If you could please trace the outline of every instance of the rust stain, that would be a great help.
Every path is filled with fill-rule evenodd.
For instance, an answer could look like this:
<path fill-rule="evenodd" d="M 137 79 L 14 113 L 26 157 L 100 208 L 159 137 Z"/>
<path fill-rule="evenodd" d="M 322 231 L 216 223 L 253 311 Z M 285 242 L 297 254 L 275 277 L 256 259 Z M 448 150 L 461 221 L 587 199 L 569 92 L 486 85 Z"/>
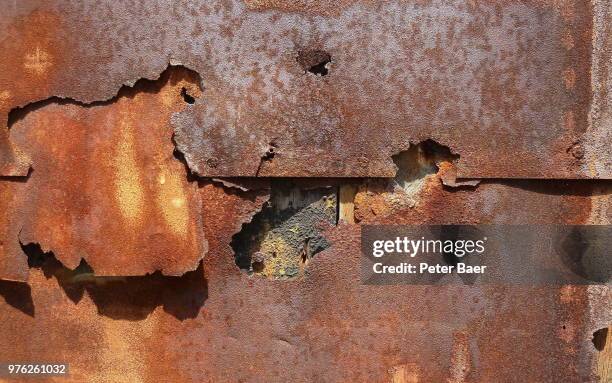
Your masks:
<path fill-rule="evenodd" d="M 453 342 L 450 371 L 450 376 L 447 383 L 464 383 L 469 376 L 469 374 L 472 368 L 472 361 L 469 348 L 469 343 L 468 335 L 464 332 L 456 332 L 453 337 Z"/>
<path fill-rule="evenodd" d="M 184 189 L 182 175 L 179 173 L 171 171 L 166 167 L 161 166 L 158 178 L 161 186 L 157 196 L 157 202 L 158 208 L 162 210 L 168 228 L 177 235 L 186 238 L 188 237 L 190 222 L 190 216 L 189 209 L 191 208 L 188 204 L 189 196 Z"/>
<path fill-rule="evenodd" d="M 420 370 L 419 366 L 413 363 L 410 363 L 396 366 L 391 369 L 391 383 L 419 383 Z"/>
<path fill-rule="evenodd" d="M 116 197 L 117 203 L 123 215 L 128 221 L 132 222 L 138 218 L 144 207 L 144 195 L 141 184 L 142 183 L 138 164 L 136 160 L 134 132 L 131 126 L 129 118 L 120 117 L 119 137 L 117 141 L 117 148 L 114 157 Z"/>
<path fill-rule="evenodd" d="M 563 34 L 561 41 L 566 50 L 570 50 L 574 48 L 575 42 L 574 43 L 574 38 L 571 31 L 568 29 L 566 29 Z"/>
<path fill-rule="evenodd" d="M 6 103 L 11 99 L 11 93 L 7 90 L 4 90 L 0 91 L 0 105 L 2 106 Z"/>
<path fill-rule="evenodd" d="M 573 69 L 569 68 L 564 71 L 564 79 L 565 85 L 568 90 L 570 90 L 574 89 L 576 82 L 576 75 Z"/>

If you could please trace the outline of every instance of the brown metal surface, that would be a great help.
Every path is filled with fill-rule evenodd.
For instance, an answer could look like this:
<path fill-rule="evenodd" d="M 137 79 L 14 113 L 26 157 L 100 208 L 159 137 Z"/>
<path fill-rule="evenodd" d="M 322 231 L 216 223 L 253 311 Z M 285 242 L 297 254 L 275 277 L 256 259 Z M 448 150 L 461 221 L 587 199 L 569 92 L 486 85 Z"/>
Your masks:
<path fill-rule="evenodd" d="M 18 239 L 21 227 L 18 223 L 22 218 L 21 213 L 21 202 L 19 198 L 25 188 L 25 184 L 13 181 L 0 180 L 0 280 L 27 281 L 28 275 L 28 269 L 27 260 L 20 248 Z"/>
<path fill-rule="evenodd" d="M 364 224 L 611 224 L 612 216 L 610 74 L 612 4 L 604 0 L 395 0 L 289 1 L 267 0 L 96 2 L 25 0 L 0 5 L 0 156 L 0 362 L 69 362 L 69 382 L 388 382 L 400 383 L 595 382 L 605 364 L 592 340 L 596 331 L 612 324 L 612 293 L 608 286 L 367 286 L 360 279 L 360 231 Z"/>
<path fill-rule="evenodd" d="M 424 139 L 433 138 L 462 156 L 457 168 L 460 177 L 610 178 L 608 67 L 609 29 L 602 21 L 609 12 L 604 2 L 582 0 L 546 1 L 345 1 L 332 6 L 324 2 L 231 1 L 207 2 L 140 2 L 136 4 L 28 0 L 5 5 L 0 22 L 2 52 L 10 52 L 0 63 L 0 89 L 3 120 L 11 109 L 53 96 L 68 97 L 85 102 L 109 99 L 122 85 L 143 78 L 156 78 L 169 63 L 180 63 L 200 73 L 205 90 L 200 101 L 174 119 L 178 145 L 193 170 L 203 176 L 391 176 L 394 171 L 391 156 Z M 0 136 L 1 170 L 2 175 L 26 174 L 28 160 L 2 132 Z M 310 73 L 300 57 L 330 57 L 325 77 Z M 277 147 L 272 159 L 266 154 L 271 147 Z M 313 55 L 308 52 L 324 52 L 329 56 Z"/>
<path fill-rule="evenodd" d="M 169 124 L 170 116 L 187 105 L 181 93 L 198 94 L 197 76 L 183 68 L 171 68 L 163 73 L 159 81 L 141 81 L 133 88 L 124 88 L 115 100 L 90 105 L 54 100 L 35 105 L 20 115 L 11 127 L 11 137 L 31 160 L 33 170 L 27 182 L 0 184 L 17 190 L 7 191 L 11 198 L 2 201 L 7 219 L 0 222 L 0 227 L 9 233 L 5 238 L 7 255 L 2 262 L 19 258 L 18 264 L 23 266 L 23 254 L 18 244 L 39 244 L 45 252 L 51 251 L 68 268 L 75 269 L 83 259 L 99 275 L 141 275 L 159 270 L 168 275 L 179 275 L 196 268 L 207 248 L 201 231 L 200 204 L 196 183 L 188 181 L 185 166 L 173 156 L 172 129 Z"/>
<path fill-rule="evenodd" d="M 179 317 L 155 298 L 163 294 L 159 282 L 140 280 L 136 284 L 99 278 L 85 282 L 87 292 L 77 301 L 73 295 L 78 281 L 66 282 L 66 275 L 33 269 L 28 283 L 32 290 L 11 288 L 10 305 L 0 302 L 2 339 L 15 347 L 0 349 L 0 360 L 70 360 L 72 374 L 68 381 L 286 382 L 396 382 L 399 374 L 410 382 L 486 382 L 509 381 L 559 382 L 594 382 L 596 350 L 591 340 L 597 318 L 610 316 L 610 290 L 599 290 L 599 300 L 608 303 L 591 312 L 588 287 L 450 286 L 365 286 L 360 283 L 359 225 L 342 224 L 327 231 L 332 247 L 312 258 L 302 279 L 282 281 L 250 276 L 237 268 L 229 242 L 245 221 L 249 222 L 267 198 L 265 191 L 244 193 L 207 183 L 200 188 L 203 203 L 204 231 L 211 248 L 202 268 L 193 277 L 197 285 L 207 285 L 207 296 L 197 316 Z M 541 182 L 527 186 L 521 183 L 479 185 L 478 190 L 445 191 L 436 176 L 431 176 L 419 194 L 419 202 L 414 208 L 404 207 L 362 222 L 474 223 L 599 223 L 610 214 L 604 207 L 611 184 Z M 184 288 L 180 300 L 199 302 L 200 290 Z M 117 299 L 117 284 L 121 291 L 140 291 L 131 300 Z M 357 199 L 357 212 L 372 206 Z M 567 195 L 557 193 L 562 185 Z"/>

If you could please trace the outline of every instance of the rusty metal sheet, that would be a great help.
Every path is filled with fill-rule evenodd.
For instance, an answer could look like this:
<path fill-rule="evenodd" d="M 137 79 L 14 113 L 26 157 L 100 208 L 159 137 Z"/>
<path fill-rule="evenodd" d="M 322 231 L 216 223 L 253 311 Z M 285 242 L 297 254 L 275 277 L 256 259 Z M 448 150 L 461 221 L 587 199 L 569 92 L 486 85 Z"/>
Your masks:
<path fill-rule="evenodd" d="M 491 180 L 456 180 L 455 154 L 431 140 L 401 153 L 393 158 L 398 171 L 394 178 L 345 180 L 341 186 L 340 194 L 344 188 L 353 190 L 348 201 L 352 215 L 344 221 L 365 224 L 425 224 L 431 220 L 442 224 L 468 223 L 473 224 L 491 223 L 542 224 L 560 222 L 566 224 L 604 224 L 612 221 L 612 180 L 512 180 L 507 179 Z"/>
<path fill-rule="evenodd" d="M 200 189 L 203 202 L 204 231 L 211 247 L 202 267 L 191 274 L 192 287 L 182 291 L 181 300 L 198 302 L 202 294 L 192 286 L 207 285 L 207 296 L 197 316 L 181 317 L 161 303 L 163 284 L 143 278 L 135 284 L 101 278 L 79 282 L 69 274 L 33 269 L 29 280 L 30 290 L 0 283 L 0 293 L 8 303 L 0 302 L 0 336 L 14 347 L 0 349 L 0 360 L 70 360 L 72 374 L 66 381 L 110 381 L 151 382 L 155 381 L 214 382 L 256 381 L 335 382 L 426 382 L 567 381 L 596 382 L 594 360 L 597 352 L 591 340 L 596 324 L 609 317 L 612 293 L 604 287 L 595 292 L 584 286 L 547 287 L 489 286 L 365 286 L 360 284 L 359 224 L 341 224 L 326 231 L 332 246 L 314 257 L 302 278 L 282 281 L 249 276 L 235 265 L 231 237 L 250 221 L 269 197 L 266 191 L 243 192 L 213 184 L 203 184 Z M 422 185 L 416 205 L 397 207 L 364 222 L 475 223 L 608 223 L 610 183 L 567 183 L 548 181 L 484 183 L 474 190 L 448 190 L 431 174 Z M 121 291 L 139 291 L 132 301 L 115 297 L 119 286 Z M 74 300 L 73 289 L 83 282 L 86 294 Z M 367 200 L 356 198 L 356 212 L 370 206 Z M 369 189 L 370 197 L 385 193 Z M 591 306 L 594 295 L 599 306 Z"/>
<path fill-rule="evenodd" d="M 432 138 L 461 155 L 457 168 L 459 177 L 496 178 L 610 178 L 609 60 L 610 32 L 605 21 L 610 11 L 606 0 L 458 1 L 342 1 L 333 5 L 318 1 L 292 2 L 265 1 L 167 2 L 146 1 L 135 4 L 27 0 L 5 6 L 0 20 L 2 52 L 10 52 L 0 63 L 1 116 L 5 120 L 12 109 L 56 95 L 86 102 L 109 99 L 122 85 L 143 78 L 156 78 L 169 63 L 181 63 L 200 73 L 205 90 L 197 102 L 174 118 L 177 143 L 192 170 L 203 176 L 392 176 L 395 171 L 391 157 L 414 143 Z M 0 175 L 26 174 L 28 159 L 3 131 L 0 135 Z"/>
<path fill-rule="evenodd" d="M 168 275 L 180 275 L 196 268 L 206 251 L 206 242 L 202 234 L 197 182 L 189 182 L 187 169 L 173 154 L 172 129 L 169 123 L 171 114 L 185 107 L 188 93 L 197 96 L 199 91 L 197 75 L 183 68 L 173 67 L 163 73 L 158 81 L 141 81 L 132 88 L 124 88 L 114 100 L 87 105 L 69 101 L 53 100 L 34 105 L 19 116 L 11 128 L 11 137 L 31 160 L 33 170 L 26 182 L 0 184 L 10 198 L 2 200 L 6 219 L 0 222 L 0 228 L 8 233 L 2 237 L 8 256 L 0 258 L 3 265 L 12 261 L 14 267 L 24 264 L 26 258 L 18 245 L 39 244 L 45 252 L 52 252 L 65 267 L 75 269 L 83 260 L 99 275 L 141 275 L 159 270 Z M 12 276 L 3 272 L 0 277 Z"/>
<path fill-rule="evenodd" d="M 600 224 L 612 221 L 611 196 L 612 186 L 611 182 L 586 184 L 578 181 L 543 181 L 536 183 L 526 180 L 501 180 L 490 183 L 482 181 L 477 189 L 445 190 L 438 187 L 439 180 L 432 176 L 413 197 L 391 192 L 385 182 L 367 182 L 361 185 L 355 197 L 355 221 L 365 224 L 375 224 L 383 222 L 398 224 L 420 224 L 432 220 L 447 224 L 461 222 L 473 224 L 488 223 L 504 223 L 510 220 L 518 224 L 532 223 L 543 224 L 560 221 L 569 224 Z"/>
<path fill-rule="evenodd" d="M 0 147 L 0 318 L 0 361 L 69 362 L 71 375 L 63 381 L 159 382 L 483 382 L 597 382 L 599 348 L 596 338 L 612 319 L 612 293 L 608 286 L 370 286 L 360 283 L 360 232 L 364 224 L 611 224 L 612 216 L 611 143 L 610 64 L 612 4 L 605 0 L 390 0 L 294 1 L 260 0 L 102 2 L 96 1 L 26 0 L 0 6 L 0 109 Z M 592 180 L 539 180 L 526 178 L 600 178 Z"/>
<path fill-rule="evenodd" d="M 4 179 L 0 179 L 0 280 L 27 281 L 28 275 L 28 267 L 27 260 L 20 248 L 18 239 L 19 235 L 20 227 L 17 223 L 21 218 L 20 212 L 21 208 L 21 202 L 19 197 L 23 192 L 25 188 L 25 184 L 17 181 L 9 181 Z"/>

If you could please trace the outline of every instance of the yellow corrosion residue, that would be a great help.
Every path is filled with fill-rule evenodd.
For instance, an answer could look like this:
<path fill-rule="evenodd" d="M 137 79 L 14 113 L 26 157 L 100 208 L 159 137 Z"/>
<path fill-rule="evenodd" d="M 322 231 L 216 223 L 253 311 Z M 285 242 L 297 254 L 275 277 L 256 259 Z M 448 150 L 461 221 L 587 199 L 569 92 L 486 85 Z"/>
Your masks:
<path fill-rule="evenodd" d="M 132 221 L 139 217 L 144 205 L 144 194 L 142 188 L 142 181 L 138 169 L 134 144 L 134 135 L 132 127 L 128 119 L 123 118 L 121 122 L 120 135 L 117 146 L 115 158 L 115 175 L 116 199 L 122 214 L 127 219 Z"/>
<path fill-rule="evenodd" d="M 296 256 L 296 250 L 291 247 L 281 236 L 269 233 L 261 244 L 260 251 L 266 255 L 266 257 L 262 274 L 267 277 L 273 277 L 280 278 L 284 277 L 289 269 L 296 267 L 299 260 Z"/>
<path fill-rule="evenodd" d="M 169 171 L 163 164 L 158 177 L 157 205 L 161 210 L 168 227 L 177 235 L 186 236 L 188 232 L 189 222 L 189 213 L 188 209 L 187 198 L 182 180 L 181 175 L 174 172 Z"/>

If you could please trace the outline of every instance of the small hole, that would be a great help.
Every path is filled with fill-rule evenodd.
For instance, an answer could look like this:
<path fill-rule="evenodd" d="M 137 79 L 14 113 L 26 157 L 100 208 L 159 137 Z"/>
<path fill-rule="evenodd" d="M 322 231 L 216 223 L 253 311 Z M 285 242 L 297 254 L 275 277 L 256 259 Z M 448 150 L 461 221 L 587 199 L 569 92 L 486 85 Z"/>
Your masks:
<path fill-rule="evenodd" d="M 326 66 L 329 61 L 325 61 L 313 66 L 308 69 L 309 72 L 314 74 L 324 76 L 328 74 L 328 70 Z"/>
<path fill-rule="evenodd" d="M 252 264 L 252 268 L 253 272 L 258 273 L 259 273 L 263 272 L 264 268 L 264 262 L 262 261 L 260 262 L 253 262 Z"/>
<path fill-rule="evenodd" d="M 186 88 L 184 86 L 181 90 L 181 95 L 186 103 L 190 104 L 194 104 L 195 102 L 195 98 L 189 94 L 188 93 Z"/>
<path fill-rule="evenodd" d="M 263 160 L 270 161 L 275 157 L 275 150 L 276 146 L 274 143 L 270 143 L 270 145 L 268 149 L 264 154 L 262 158 Z"/>
<path fill-rule="evenodd" d="M 593 335 L 592 341 L 595 347 L 598 351 L 603 351 L 606 345 L 607 340 L 608 336 L 608 328 L 603 328 L 594 332 Z"/>
<path fill-rule="evenodd" d="M 269 160 L 273 159 L 275 155 L 274 149 L 272 148 L 271 148 L 265 153 L 264 157 Z"/>
<path fill-rule="evenodd" d="M 305 72 L 309 72 L 318 75 L 323 76 L 327 75 L 329 71 L 328 64 L 331 63 L 331 55 L 325 51 L 319 50 L 308 50 L 298 52 L 297 61 Z"/>

